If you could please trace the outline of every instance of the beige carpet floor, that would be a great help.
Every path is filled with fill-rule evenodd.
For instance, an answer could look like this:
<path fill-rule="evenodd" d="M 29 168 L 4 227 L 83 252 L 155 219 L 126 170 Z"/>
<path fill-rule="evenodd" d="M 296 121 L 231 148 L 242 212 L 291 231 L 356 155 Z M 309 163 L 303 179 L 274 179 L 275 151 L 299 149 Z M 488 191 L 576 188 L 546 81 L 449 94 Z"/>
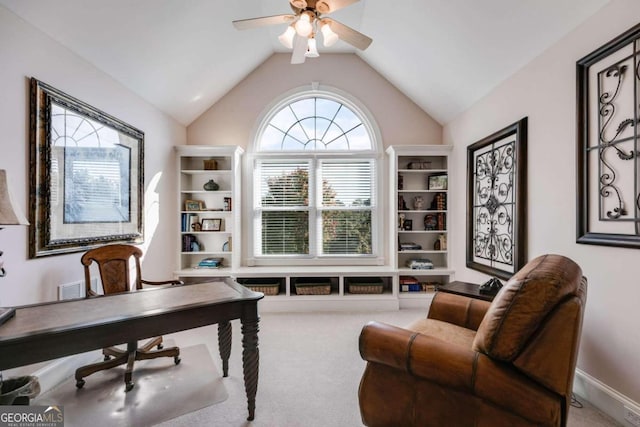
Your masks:
<path fill-rule="evenodd" d="M 228 394 L 227 400 L 167 420 L 157 425 L 164 427 L 226 426 L 281 427 L 362 427 L 358 408 L 357 391 L 360 378 L 365 365 L 358 354 L 358 336 L 361 328 L 368 320 L 377 320 L 397 325 L 403 325 L 425 314 L 423 310 L 401 310 L 392 312 L 346 313 L 292 313 L 288 314 L 262 313 L 259 336 L 260 362 L 260 373 L 256 403 L 256 419 L 252 422 L 246 421 L 247 413 L 242 371 L 240 322 L 233 321 L 233 344 L 230 362 L 230 376 L 220 381 Z M 182 348 L 205 343 L 217 368 L 218 376 L 221 368 L 217 345 L 217 330 L 215 326 L 209 326 L 168 336 Z M 583 409 L 571 408 L 569 426 L 576 427 L 617 426 L 615 421 L 596 410 L 587 402 L 580 399 Z M 90 414 L 100 402 L 78 396 L 79 404 Z M 110 420 L 94 420 L 90 427 L 111 426 Z M 168 375 L 172 370 L 163 370 L 153 375 Z M 174 396 L 182 402 L 191 398 L 187 396 Z M 189 363 L 185 353 L 182 363 Z M 158 412 L 165 409 L 157 406 Z"/>
<path fill-rule="evenodd" d="M 233 322 L 233 344 L 230 367 L 230 377 L 224 380 L 230 397 L 226 401 L 163 423 L 161 427 L 214 426 L 296 427 L 357 427 L 362 426 L 358 408 L 357 393 L 360 377 L 365 365 L 358 354 L 358 337 L 362 326 L 372 319 L 398 325 L 404 325 L 425 314 L 424 310 L 401 310 L 392 312 L 352 313 L 293 313 L 289 314 L 265 313 L 261 315 L 260 330 L 260 376 L 256 406 L 256 419 L 250 423 L 245 420 L 247 413 L 242 376 L 240 323 Z M 587 402 L 580 399 L 584 408 L 571 408 L 569 427 L 601 427 L 618 425 L 614 420 L 598 411 Z M 215 328 L 187 332 L 175 340 L 189 344 L 207 335 L 215 335 Z M 218 349 L 213 339 L 210 348 L 215 356 Z M 219 358 L 214 357 L 215 362 L 219 364 Z"/>

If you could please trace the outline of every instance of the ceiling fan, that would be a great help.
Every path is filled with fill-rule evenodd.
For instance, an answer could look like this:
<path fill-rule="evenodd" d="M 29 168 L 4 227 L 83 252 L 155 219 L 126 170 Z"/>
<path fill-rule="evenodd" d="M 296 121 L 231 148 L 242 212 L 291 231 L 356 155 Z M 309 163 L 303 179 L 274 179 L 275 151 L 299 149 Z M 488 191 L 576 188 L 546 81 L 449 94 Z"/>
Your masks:
<path fill-rule="evenodd" d="M 304 62 L 307 57 L 318 57 L 316 38 L 318 31 L 322 33 L 324 46 L 330 46 L 334 44 L 340 39 L 361 50 L 365 50 L 371 43 L 372 39 L 361 33 L 333 19 L 323 16 L 355 3 L 360 0 L 289 0 L 293 13 L 232 21 L 237 30 L 250 29 L 265 26 L 283 24 L 289 24 L 284 33 L 278 37 L 284 46 L 293 50 L 291 60 L 291 64 L 299 64 Z"/>

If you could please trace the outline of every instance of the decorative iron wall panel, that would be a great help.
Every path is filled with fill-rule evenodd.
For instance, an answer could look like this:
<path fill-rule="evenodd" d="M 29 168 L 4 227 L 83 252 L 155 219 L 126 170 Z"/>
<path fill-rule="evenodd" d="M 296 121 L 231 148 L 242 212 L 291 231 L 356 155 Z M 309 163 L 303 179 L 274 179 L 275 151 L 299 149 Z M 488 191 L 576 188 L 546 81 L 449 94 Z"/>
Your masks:
<path fill-rule="evenodd" d="M 632 247 L 640 247 L 640 175 L 638 127 L 640 104 L 640 25 L 638 25 L 577 62 L 577 148 L 578 154 L 577 177 L 578 192 L 577 209 L 577 243 Z"/>
<path fill-rule="evenodd" d="M 469 146 L 467 150 L 468 176 L 467 201 L 467 266 L 501 278 L 507 279 L 524 265 L 526 245 L 525 233 L 526 211 L 526 147 L 527 117 Z"/>

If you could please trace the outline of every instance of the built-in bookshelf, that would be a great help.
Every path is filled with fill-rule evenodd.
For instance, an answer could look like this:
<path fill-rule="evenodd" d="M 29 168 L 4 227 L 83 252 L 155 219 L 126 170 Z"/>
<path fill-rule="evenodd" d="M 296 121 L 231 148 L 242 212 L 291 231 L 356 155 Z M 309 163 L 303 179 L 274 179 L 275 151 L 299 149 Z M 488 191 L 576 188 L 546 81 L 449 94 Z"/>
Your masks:
<path fill-rule="evenodd" d="M 440 284 L 445 284 L 451 281 L 454 272 L 450 265 L 449 224 L 449 193 L 450 166 L 449 157 L 452 147 L 441 145 L 429 145 L 427 146 L 392 146 L 387 149 L 390 175 L 390 208 L 389 215 L 391 220 L 389 236 L 391 244 L 391 258 L 398 275 L 398 295 L 400 299 L 423 298 L 432 296 L 434 288 Z"/>
<path fill-rule="evenodd" d="M 176 154 L 179 216 L 177 225 L 178 247 L 178 268 L 175 274 L 179 278 L 198 276 L 225 276 L 240 263 L 240 183 L 241 177 L 240 162 L 243 151 L 239 146 L 191 146 L 175 146 Z"/>

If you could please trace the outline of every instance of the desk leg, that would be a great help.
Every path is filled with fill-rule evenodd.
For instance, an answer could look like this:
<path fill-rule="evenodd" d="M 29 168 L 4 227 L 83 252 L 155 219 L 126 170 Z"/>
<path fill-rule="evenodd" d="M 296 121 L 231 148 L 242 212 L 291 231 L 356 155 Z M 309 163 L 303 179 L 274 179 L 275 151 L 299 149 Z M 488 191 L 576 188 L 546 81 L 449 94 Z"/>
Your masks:
<path fill-rule="evenodd" d="M 243 315 L 241 319 L 243 339 L 242 338 L 243 350 L 243 365 L 245 388 L 247 397 L 249 417 L 246 420 L 253 421 L 255 413 L 255 397 L 257 392 L 259 363 L 258 334 L 258 329 L 259 318 L 257 314 L 257 305 L 253 305 L 245 308 Z"/>
<path fill-rule="evenodd" d="M 218 324 L 218 340 L 220 355 L 222 360 L 223 370 L 223 377 L 228 377 L 228 372 L 229 360 L 231 351 L 232 337 L 232 328 L 230 322 L 222 322 Z"/>

